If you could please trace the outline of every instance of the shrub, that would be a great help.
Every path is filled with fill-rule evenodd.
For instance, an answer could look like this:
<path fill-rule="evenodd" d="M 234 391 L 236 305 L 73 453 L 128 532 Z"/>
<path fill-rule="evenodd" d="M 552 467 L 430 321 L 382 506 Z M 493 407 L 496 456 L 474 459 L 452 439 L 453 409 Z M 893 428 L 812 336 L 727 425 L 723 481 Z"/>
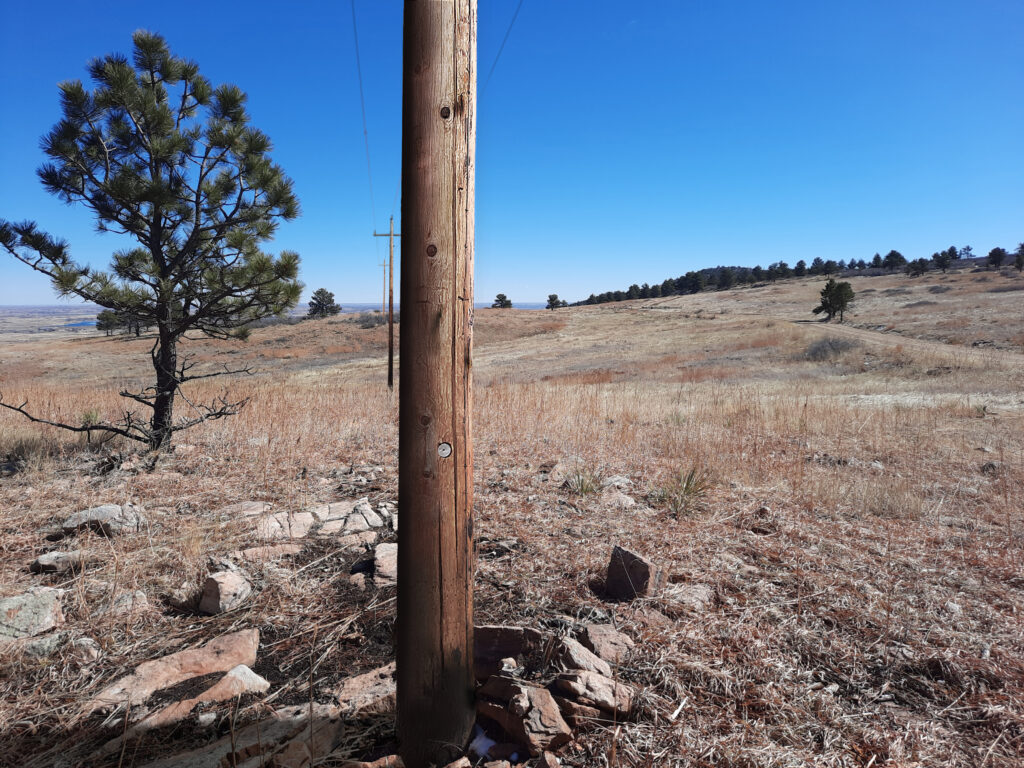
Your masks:
<path fill-rule="evenodd" d="M 677 518 L 694 510 L 699 502 L 704 498 L 714 483 L 711 475 L 707 470 L 694 466 L 686 472 L 680 471 L 678 475 L 666 485 L 660 489 L 656 496 L 665 503 L 670 513 Z"/>
<path fill-rule="evenodd" d="M 858 347 L 859 343 L 855 341 L 838 337 L 827 337 L 815 341 L 808 345 L 804 353 L 805 359 L 818 362 L 833 360 L 837 358 L 842 354 Z"/>

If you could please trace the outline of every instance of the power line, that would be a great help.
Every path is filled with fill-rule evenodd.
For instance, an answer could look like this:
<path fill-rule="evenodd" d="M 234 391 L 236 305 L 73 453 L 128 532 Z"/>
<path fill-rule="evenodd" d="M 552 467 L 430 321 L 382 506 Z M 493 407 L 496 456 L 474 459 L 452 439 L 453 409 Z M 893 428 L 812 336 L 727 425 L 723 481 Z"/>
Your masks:
<path fill-rule="evenodd" d="M 359 50 L 355 6 L 355 0 L 351 0 L 352 21 L 359 90 L 365 150 L 366 154 L 371 213 L 371 227 L 376 224 L 375 207 L 372 180 L 371 160 L 368 136 L 365 102 Z"/>
<path fill-rule="evenodd" d="M 523 4 L 524 0 L 519 0 L 518 4 L 503 39 L 493 63 L 489 71 L 482 90 L 481 95 L 486 91 L 488 86 L 511 32 Z"/>

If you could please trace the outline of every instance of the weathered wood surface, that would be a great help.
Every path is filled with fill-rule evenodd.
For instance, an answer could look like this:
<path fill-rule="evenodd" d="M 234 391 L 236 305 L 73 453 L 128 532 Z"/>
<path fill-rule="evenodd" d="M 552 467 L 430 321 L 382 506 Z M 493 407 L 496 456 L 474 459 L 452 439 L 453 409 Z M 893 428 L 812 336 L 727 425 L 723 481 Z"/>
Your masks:
<path fill-rule="evenodd" d="M 399 539 L 398 640 L 398 716 L 402 755 L 408 768 L 420 768 L 434 761 L 444 765 L 443 752 L 449 747 L 462 748 L 469 738 L 474 720 L 473 623 L 471 376 L 473 302 L 474 178 L 476 61 L 476 0 L 406 0 L 404 15 L 401 310 L 400 362 L 399 499 L 403 527 Z"/>

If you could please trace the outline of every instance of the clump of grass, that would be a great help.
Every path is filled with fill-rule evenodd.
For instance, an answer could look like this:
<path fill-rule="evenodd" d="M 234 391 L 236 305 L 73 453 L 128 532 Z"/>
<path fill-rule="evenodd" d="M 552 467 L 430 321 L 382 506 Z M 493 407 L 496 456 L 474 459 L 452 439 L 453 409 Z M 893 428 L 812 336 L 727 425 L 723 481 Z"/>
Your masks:
<path fill-rule="evenodd" d="M 656 495 L 663 501 L 672 515 L 677 518 L 693 511 L 706 496 L 714 483 L 710 471 L 694 466 L 685 472 L 681 471 L 666 485 L 662 487 Z"/>
<path fill-rule="evenodd" d="M 947 292 L 950 290 L 950 286 L 946 285 L 934 285 L 927 288 L 928 292 L 935 294 Z"/>
<path fill-rule="evenodd" d="M 805 359 L 818 362 L 834 360 L 844 353 L 859 347 L 859 343 L 855 341 L 838 337 L 827 337 L 815 341 L 808 345 L 804 353 Z"/>
<path fill-rule="evenodd" d="M 582 496 L 592 494 L 599 491 L 601 478 L 599 472 L 583 464 L 578 464 L 571 470 L 567 474 L 562 486 L 572 494 Z"/>

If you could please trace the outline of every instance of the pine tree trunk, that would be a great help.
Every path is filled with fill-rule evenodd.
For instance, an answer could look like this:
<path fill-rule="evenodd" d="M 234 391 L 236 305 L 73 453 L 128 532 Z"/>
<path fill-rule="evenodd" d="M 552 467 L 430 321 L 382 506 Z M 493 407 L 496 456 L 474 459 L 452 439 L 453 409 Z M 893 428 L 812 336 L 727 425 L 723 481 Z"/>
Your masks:
<path fill-rule="evenodd" d="M 151 425 L 150 448 L 155 449 L 162 448 L 169 444 L 173 430 L 173 407 L 178 385 L 176 373 L 176 339 L 164 328 L 160 326 L 158 347 L 154 354 L 153 359 L 157 381 L 157 389 Z"/>

